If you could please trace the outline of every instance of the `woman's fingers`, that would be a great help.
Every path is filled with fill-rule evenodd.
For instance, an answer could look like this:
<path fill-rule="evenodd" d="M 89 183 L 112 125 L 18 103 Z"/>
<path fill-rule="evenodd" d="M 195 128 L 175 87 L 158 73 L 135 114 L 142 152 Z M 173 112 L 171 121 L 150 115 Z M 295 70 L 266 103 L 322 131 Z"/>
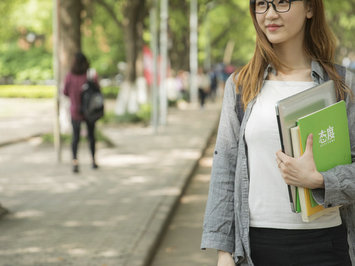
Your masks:
<path fill-rule="evenodd" d="M 307 152 L 307 154 L 311 153 L 313 158 L 313 134 L 309 134 L 307 138 L 305 153 L 306 154 Z"/>

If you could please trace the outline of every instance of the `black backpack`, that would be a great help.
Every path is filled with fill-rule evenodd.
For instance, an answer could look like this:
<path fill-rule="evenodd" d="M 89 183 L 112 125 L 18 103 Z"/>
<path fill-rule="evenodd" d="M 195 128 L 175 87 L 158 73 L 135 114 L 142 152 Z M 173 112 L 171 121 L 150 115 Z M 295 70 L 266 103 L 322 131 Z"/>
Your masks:
<path fill-rule="evenodd" d="M 81 106 L 80 110 L 82 115 L 83 115 L 85 120 L 90 122 L 94 122 L 101 118 L 104 114 L 104 98 L 97 83 L 91 80 L 87 80 L 83 85 L 82 87 L 81 98 Z"/>

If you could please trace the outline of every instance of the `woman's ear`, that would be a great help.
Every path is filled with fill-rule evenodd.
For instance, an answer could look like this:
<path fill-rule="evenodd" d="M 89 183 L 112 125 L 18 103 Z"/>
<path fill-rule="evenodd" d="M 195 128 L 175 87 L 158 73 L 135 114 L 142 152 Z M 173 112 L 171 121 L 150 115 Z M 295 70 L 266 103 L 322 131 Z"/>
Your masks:
<path fill-rule="evenodd" d="M 311 5 L 309 4 L 311 3 L 307 3 L 306 8 L 306 15 L 307 19 L 311 19 L 313 16 L 313 9 Z"/>

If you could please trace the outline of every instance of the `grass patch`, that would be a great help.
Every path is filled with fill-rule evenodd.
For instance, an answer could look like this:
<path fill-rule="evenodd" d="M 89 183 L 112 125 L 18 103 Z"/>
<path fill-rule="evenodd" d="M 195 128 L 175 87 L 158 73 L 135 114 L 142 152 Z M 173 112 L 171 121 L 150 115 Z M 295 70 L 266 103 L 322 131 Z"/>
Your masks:
<path fill-rule="evenodd" d="M 140 110 L 136 113 L 135 114 L 127 113 L 124 114 L 119 116 L 117 115 L 113 112 L 106 112 L 103 118 L 100 119 L 101 122 L 105 124 L 127 124 L 142 123 L 147 126 L 150 122 L 151 114 L 151 106 L 148 104 L 143 104 L 145 105 L 141 105 Z"/>
<path fill-rule="evenodd" d="M 113 86 L 107 86 L 109 87 L 105 87 L 101 88 L 101 92 L 103 93 L 105 99 L 116 99 L 119 91 L 119 87 Z"/>
<path fill-rule="evenodd" d="M 54 98 L 56 93 L 56 87 L 51 85 L 0 85 L 0 98 L 32 98 L 36 99 L 41 98 Z M 105 87 L 101 89 L 105 99 L 116 99 L 119 89 L 118 87 L 111 86 L 109 87 Z"/>
<path fill-rule="evenodd" d="M 53 98 L 55 94 L 55 86 L 41 85 L 0 85 L 0 97 L 3 98 Z"/>

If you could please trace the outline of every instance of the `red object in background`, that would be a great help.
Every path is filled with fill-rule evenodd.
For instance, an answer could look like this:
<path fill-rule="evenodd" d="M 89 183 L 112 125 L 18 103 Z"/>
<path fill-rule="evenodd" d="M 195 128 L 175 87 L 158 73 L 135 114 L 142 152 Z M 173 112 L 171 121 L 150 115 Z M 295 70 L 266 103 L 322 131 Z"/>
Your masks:
<path fill-rule="evenodd" d="M 224 73 L 231 74 L 237 69 L 232 65 L 230 64 L 226 66 L 224 70 L 226 72 Z"/>
<path fill-rule="evenodd" d="M 143 64 L 144 76 L 149 87 L 150 86 L 151 86 L 153 82 L 153 55 L 149 47 L 145 45 L 143 48 Z"/>

